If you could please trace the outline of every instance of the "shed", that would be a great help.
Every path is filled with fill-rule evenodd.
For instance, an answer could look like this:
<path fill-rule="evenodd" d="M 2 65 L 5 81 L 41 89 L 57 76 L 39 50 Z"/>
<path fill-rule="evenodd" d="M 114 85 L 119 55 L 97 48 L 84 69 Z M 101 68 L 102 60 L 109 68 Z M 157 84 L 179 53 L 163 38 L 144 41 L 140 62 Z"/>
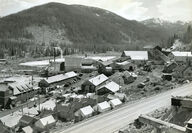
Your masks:
<path fill-rule="evenodd" d="M 34 133 L 34 131 L 31 126 L 27 126 L 23 128 L 22 127 L 22 131 L 25 133 Z"/>
<path fill-rule="evenodd" d="M 45 128 L 50 128 L 54 126 L 56 123 L 56 121 L 52 115 L 39 119 L 35 124 L 35 127 L 39 130 L 41 131 L 47 129 Z"/>
<path fill-rule="evenodd" d="M 109 111 L 111 109 L 110 104 L 106 101 L 105 101 L 101 103 L 98 103 L 97 107 L 97 111 L 101 113 L 104 112 Z"/>
<path fill-rule="evenodd" d="M 116 99 L 110 100 L 109 103 L 110 104 L 112 108 L 114 108 L 121 105 L 122 103 L 117 97 Z"/>
<path fill-rule="evenodd" d="M 23 115 L 19 121 L 19 125 L 22 127 L 28 126 L 33 124 L 36 120 L 35 118 L 27 115 Z"/>
<path fill-rule="evenodd" d="M 84 107 L 79 110 L 80 114 L 83 118 L 86 118 L 91 117 L 94 111 L 92 107 L 91 106 L 88 106 Z"/>

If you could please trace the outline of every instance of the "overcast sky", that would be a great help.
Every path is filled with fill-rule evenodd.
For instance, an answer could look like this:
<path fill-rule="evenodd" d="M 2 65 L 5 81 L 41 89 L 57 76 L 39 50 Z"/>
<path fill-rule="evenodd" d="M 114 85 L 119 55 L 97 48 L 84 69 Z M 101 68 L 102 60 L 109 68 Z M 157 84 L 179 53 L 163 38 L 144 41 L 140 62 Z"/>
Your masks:
<path fill-rule="evenodd" d="M 184 21 L 191 21 L 192 19 L 192 0 L 0 0 L 0 16 L 5 16 L 34 6 L 50 2 L 58 2 L 68 4 L 78 4 L 92 6 L 106 9 L 118 14 L 119 15 L 132 20 L 142 20 L 150 18 L 159 18 L 171 21 L 175 21 L 179 20 Z"/>

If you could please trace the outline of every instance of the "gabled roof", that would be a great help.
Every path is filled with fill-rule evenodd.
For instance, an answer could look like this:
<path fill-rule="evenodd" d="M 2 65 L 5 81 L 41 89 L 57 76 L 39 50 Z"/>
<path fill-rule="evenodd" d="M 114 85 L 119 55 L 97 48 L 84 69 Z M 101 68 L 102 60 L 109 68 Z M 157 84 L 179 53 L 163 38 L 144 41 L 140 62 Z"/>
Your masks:
<path fill-rule="evenodd" d="M 33 121 L 35 119 L 32 117 L 27 115 L 23 115 L 19 121 L 27 124 Z"/>
<path fill-rule="evenodd" d="M 103 88 L 104 87 L 111 91 L 111 92 L 115 92 L 119 91 L 119 90 L 121 86 L 116 83 L 112 81 L 108 83 L 107 84 L 100 87 L 99 89 Z"/>
<path fill-rule="evenodd" d="M 175 56 L 189 57 L 192 57 L 192 56 L 191 52 L 182 52 L 178 51 L 174 51 L 171 53 Z"/>
<path fill-rule="evenodd" d="M 110 108 L 110 106 L 108 102 L 106 101 L 103 102 L 98 104 L 98 107 L 101 107 L 99 108 L 103 110 L 109 108 Z"/>
<path fill-rule="evenodd" d="M 124 51 L 125 56 L 130 56 L 132 60 L 148 60 L 148 52 L 146 51 Z"/>
<path fill-rule="evenodd" d="M 103 74 L 101 74 L 93 78 L 89 79 L 89 83 L 90 82 L 95 86 L 97 86 L 104 82 L 108 80 L 108 77 Z"/>
<path fill-rule="evenodd" d="M 87 106 L 85 107 L 80 109 L 80 111 L 84 114 L 82 115 L 86 116 L 93 113 L 94 111 L 92 107 L 91 106 Z"/>
<path fill-rule="evenodd" d="M 39 123 L 40 121 L 42 125 L 45 126 L 49 124 L 55 123 L 56 121 L 52 115 L 39 119 Z"/>
<path fill-rule="evenodd" d="M 109 103 L 113 104 L 113 106 L 121 105 L 123 103 L 117 98 L 109 101 L 111 102 Z"/>
<path fill-rule="evenodd" d="M 30 127 L 32 126 L 28 126 L 21 129 L 25 132 L 23 133 L 33 133 L 33 129 Z"/>
<path fill-rule="evenodd" d="M 73 72 L 64 73 L 66 74 L 61 74 L 50 77 L 47 78 L 49 79 L 43 79 L 49 84 L 61 81 L 74 77 L 78 76 L 77 75 L 76 73 L 72 71 Z"/>
<path fill-rule="evenodd" d="M 13 90 L 13 95 L 22 94 L 20 93 L 26 92 L 32 90 L 32 86 L 31 85 L 24 82 L 13 82 L 15 83 L 10 83 L 8 84 L 10 88 L 11 87 Z"/>
<path fill-rule="evenodd" d="M 39 114 L 36 108 L 32 107 L 33 108 L 25 108 L 23 109 L 23 113 L 32 117 L 33 117 Z"/>

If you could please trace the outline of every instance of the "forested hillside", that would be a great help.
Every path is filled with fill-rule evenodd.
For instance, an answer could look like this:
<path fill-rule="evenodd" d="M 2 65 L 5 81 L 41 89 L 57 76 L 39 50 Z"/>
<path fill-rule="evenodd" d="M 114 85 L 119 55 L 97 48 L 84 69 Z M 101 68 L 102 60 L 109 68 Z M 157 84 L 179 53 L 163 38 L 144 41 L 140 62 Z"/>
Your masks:
<path fill-rule="evenodd" d="M 123 18 L 111 12 L 102 9 L 78 5 L 68 5 L 57 3 L 51 3 L 31 8 L 15 14 L 4 17 L 0 19 L 0 42 L 1 50 L 8 51 L 5 53 L 13 57 L 14 55 L 23 56 L 26 52 L 26 51 L 30 53 L 34 56 L 44 56 L 52 54 L 46 51 L 51 51 L 53 46 L 60 46 L 65 52 L 65 54 L 69 54 L 78 51 L 87 51 L 85 50 L 103 52 L 113 49 L 117 50 L 130 49 L 141 49 L 144 45 L 155 44 L 161 44 L 162 41 L 167 39 L 172 33 L 168 32 L 164 29 L 160 30 L 157 28 L 152 28 L 145 25 L 136 21 L 131 21 Z"/>

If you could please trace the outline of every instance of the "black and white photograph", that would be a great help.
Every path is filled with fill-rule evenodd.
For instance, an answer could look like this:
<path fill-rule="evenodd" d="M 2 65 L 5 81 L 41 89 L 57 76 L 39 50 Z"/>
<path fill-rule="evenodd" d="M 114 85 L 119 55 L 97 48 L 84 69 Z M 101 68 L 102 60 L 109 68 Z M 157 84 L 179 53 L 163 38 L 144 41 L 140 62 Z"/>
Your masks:
<path fill-rule="evenodd" d="M 192 133 L 192 0 L 0 0 L 0 133 Z"/>

